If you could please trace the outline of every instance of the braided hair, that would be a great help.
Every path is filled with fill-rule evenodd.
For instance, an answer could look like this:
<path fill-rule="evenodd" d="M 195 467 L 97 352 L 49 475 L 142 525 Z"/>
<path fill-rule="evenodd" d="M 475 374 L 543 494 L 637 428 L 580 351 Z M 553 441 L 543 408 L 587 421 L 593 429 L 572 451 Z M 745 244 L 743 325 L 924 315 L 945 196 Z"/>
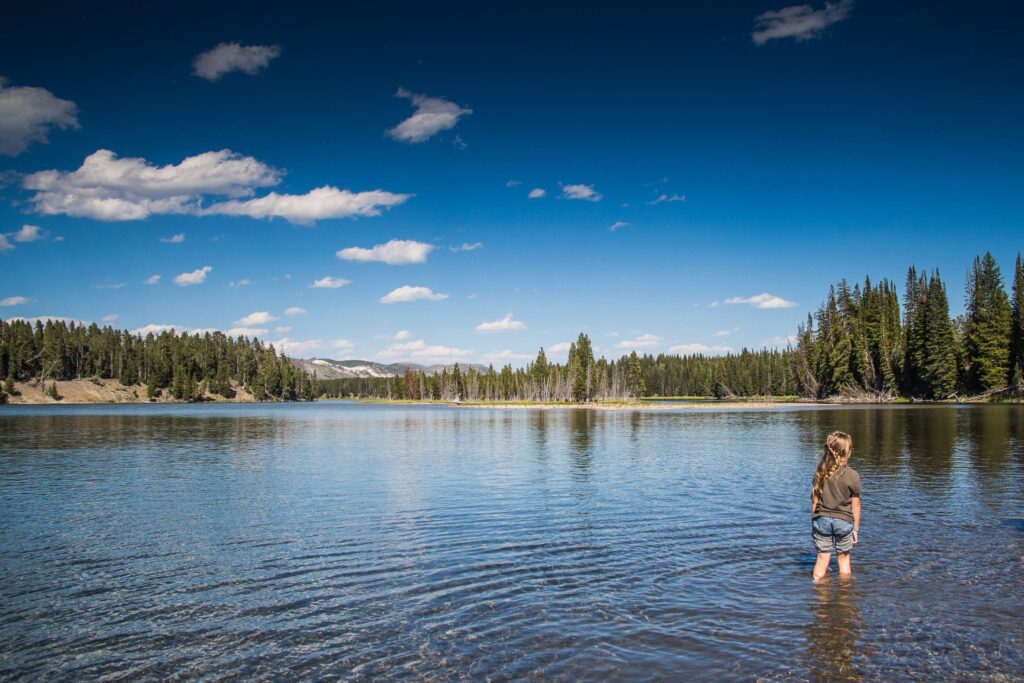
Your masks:
<path fill-rule="evenodd" d="M 827 437 L 824 449 L 813 478 L 812 499 L 821 499 L 825 481 L 837 473 L 845 467 L 850 457 L 852 450 L 852 438 L 849 434 L 837 431 L 832 433 Z"/>

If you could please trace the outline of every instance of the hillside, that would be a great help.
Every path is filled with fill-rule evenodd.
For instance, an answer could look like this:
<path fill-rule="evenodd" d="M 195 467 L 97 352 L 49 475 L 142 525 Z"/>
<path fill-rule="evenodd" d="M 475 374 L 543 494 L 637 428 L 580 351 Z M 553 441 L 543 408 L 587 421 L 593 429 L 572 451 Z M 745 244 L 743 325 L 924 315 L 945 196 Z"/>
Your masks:
<path fill-rule="evenodd" d="M 402 363 L 384 364 L 372 361 L 362 360 L 336 360 L 320 358 L 305 359 L 297 358 L 289 358 L 290 362 L 298 368 L 310 374 L 315 373 L 318 379 L 382 378 L 398 377 L 404 375 L 406 368 L 429 375 L 440 373 L 445 368 L 451 369 L 454 365 L 432 365 L 428 366 L 411 363 Z M 474 368 L 481 372 L 487 369 L 483 366 L 476 364 L 459 365 L 463 368 Z"/>

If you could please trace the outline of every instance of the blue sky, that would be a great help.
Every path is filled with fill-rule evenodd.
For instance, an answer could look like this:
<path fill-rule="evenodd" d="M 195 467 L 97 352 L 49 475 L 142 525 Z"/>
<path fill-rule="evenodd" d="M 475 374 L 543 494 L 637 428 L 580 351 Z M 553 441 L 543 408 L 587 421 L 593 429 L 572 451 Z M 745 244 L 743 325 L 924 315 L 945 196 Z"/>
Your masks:
<path fill-rule="evenodd" d="M 838 278 L 891 277 L 901 283 L 907 265 L 942 269 L 958 313 L 965 270 L 972 256 L 990 249 L 1007 271 L 1023 242 L 1024 54 L 1018 35 L 1024 11 L 1005 3 L 977 4 L 835 2 L 793 6 L 783 0 L 667 8 L 638 2 L 621 9 L 527 3 L 509 7 L 404 3 L 325 8 L 312 4 L 148 7 L 113 3 L 106 10 L 14 8 L 0 46 L 0 300 L 0 317 L 58 316 L 140 330 L 163 325 L 251 332 L 300 356 L 424 362 L 476 361 L 520 364 L 541 346 L 559 349 L 585 329 L 603 354 L 732 349 L 781 344 Z"/>

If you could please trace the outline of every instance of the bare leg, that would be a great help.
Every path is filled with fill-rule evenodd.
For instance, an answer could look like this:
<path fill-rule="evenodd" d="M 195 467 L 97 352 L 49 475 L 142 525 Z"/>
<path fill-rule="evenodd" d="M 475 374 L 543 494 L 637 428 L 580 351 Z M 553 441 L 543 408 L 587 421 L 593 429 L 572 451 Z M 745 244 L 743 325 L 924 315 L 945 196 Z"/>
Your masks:
<path fill-rule="evenodd" d="M 817 558 L 813 572 L 813 579 L 818 580 L 823 579 L 827 574 L 831 558 L 831 552 L 823 553 L 819 552 Z M 847 566 L 849 563 L 849 557 L 847 554 Z"/>
<path fill-rule="evenodd" d="M 837 555 L 838 571 L 840 576 L 852 576 L 851 557 L 850 553 L 841 553 Z"/>

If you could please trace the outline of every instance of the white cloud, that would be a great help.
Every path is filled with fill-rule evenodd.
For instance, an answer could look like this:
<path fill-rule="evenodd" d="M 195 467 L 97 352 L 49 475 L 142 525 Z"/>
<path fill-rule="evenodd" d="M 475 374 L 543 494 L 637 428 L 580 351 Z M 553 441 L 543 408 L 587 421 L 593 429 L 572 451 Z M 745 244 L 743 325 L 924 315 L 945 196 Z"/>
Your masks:
<path fill-rule="evenodd" d="M 244 327 L 263 325 L 277 320 L 278 319 L 267 311 L 256 311 L 245 316 L 240 319 L 235 321 L 233 325 Z"/>
<path fill-rule="evenodd" d="M 472 114 L 471 110 L 439 97 L 432 97 L 407 91 L 403 88 L 399 88 L 394 97 L 409 99 L 415 108 L 414 114 L 386 132 L 395 140 L 411 143 L 422 143 L 438 132 L 454 128 L 461 116 Z"/>
<path fill-rule="evenodd" d="M 278 326 L 274 328 L 274 332 L 278 334 L 284 334 L 290 332 L 293 328 L 289 326 Z"/>
<path fill-rule="evenodd" d="M 504 350 L 487 353 L 480 356 L 481 361 L 487 363 L 492 363 L 497 362 L 502 363 L 516 361 L 529 361 L 534 359 L 535 355 L 524 353 L 517 353 L 505 348 Z"/>
<path fill-rule="evenodd" d="M 627 349 L 650 348 L 658 346 L 663 339 L 659 336 L 651 334 L 643 334 L 632 340 L 622 340 L 614 346 L 618 349 Z"/>
<path fill-rule="evenodd" d="M 179 244 L 185 242 L 185 233 L 178 233 L 168 237 L 163 237 L 159 238 L 159 241 L 164 243 L 171 244 Z"/>
<path fill-rule="evenodd" d="M 797 5 L 786 7 L 776 11 L 768 11 L 755 18 L 755 29 L 751 35 L 754 44 L 760 46 L 773 39 L 793 38 L 798 41 L 802 41 L 820 37 L 827 27 L 848 17 L 854 6 L 854 0 L 841 0 L 836 3 L 826 2 L 823 9 L 816 10 L 810 5 Z"/>
<path fill-rule="evenodd" d="M 614 222 L 609 228 L 610 231 L 615 232 L 623 228 L 628 226 L 629 222 L 619 221 Z"/>
<path fill-rule="evenodd" d="M 152 214 L 197 214 L 201 195 L 206 194 L 240 197 L 252 195 L 254 188 L 272 186 L 280 181 L 281 173 L 251 157 L 246 157 L 227 150 L 203 153 L 188 157 L 177 164 L 156 166 L 141 158 L 119 158 L 110 150 L 101 149 L 88 156 L 77 170 L 65 172 L 55 170 L 41 171 L 27 175 L 23 182 L 24 188 L 36 191 L 31 200 L 35 211 L 48 215 L 59 214 L 113 221 L 143 219 Z"/>
<path fill-rule="evenodd" d="M 151 334 L 158 335 L 163 332 L 168 331 L 174 331 L 179 334 L 200 335 L 219 332 L 219 330 L 212 328 L 190 328 L 185 326 L 162 324 L 149 324 L 130 331 L 134 334 L 144 336 Z"/>
<path fill-rule="evenodd" d="M 646 202 L 650 205 L 655 205 L 666 202 L 686 202 L 686 196 L 677 194 L 661 194 L 652 201 Z"/>
<path fill-rule="evenodd" d="M 226 74 L 235 71 L 240 71 L 249 75 L 254 75 L 260 70 L 266 67 L 272 59 L 277 58 L 281 53 L 280 47 L 275 45 L 261 45 L 243 46 L 236 42 L 219 44 L 211 50 L 199 54 L 193 61 L 193 75 L 212 81 L 216 81 Z"/>
<path fill-rule="evenodd" d="M 329 276 L 325 276 L 314 281 L 310 286 L 313 288 L 319 288 L 334 289 L 343 287 L 351 283 L 351 280 L 340 278 L 336 278 Z"/>
<path fill-rule="evenodd" d="M 690 343 L 686 344 L 676 345 L 669 348 L 668 352 L 672 354 L 683 355 L 694 355 L 698 354 L 709 355 L 719 355 L 729 353 L 733 351 L 731 347 L 720 345 L 708 345 L 701 343 Z"/>
<path fill-rule="evenodd" d="M 154 285 L 158 284 L 161 280 L 161 275 L 155 274 L 147 278 L 144 282 L 144 284 L 149 285 Z"/>
<path fill-rule="evenodd" d="M 338 259 L 362 262 L 380 262 L 392 265 L 402 265 L 423 263 L 427 261 L 428 254 L 434 249 L 434 245 L 410 240 L 399 240 L 393 239 L 385 243 L 373 246 L 372 248 L 352 247 L 342 249 L 335 253 Z"/>
<path fill-rule="evenodd" d="M 303 315 L 307 313 L 307 311 L 301 307 L 293 306 L 293 307 L 286 308 L 284 312 L 286 316 L 292 316 Z"/>
<path fill-rule="evenodd" d="M 319 339 L 305 340 L 295 340 L 287 338 L 282 338 L 271 342 L 277 351 L 283 351 L 286 355 L 299 357 L 302 354 L 308 354 L 324 349 L 324 341 Z"/>
<path fill-rule="evenodd" d="M 582 200 L 594 202 L 600 201 L 602 195 L 596 191 L 592 185 L 580 184 L 568 184 L 562 186 L 562 197 L 566 199 L 575 200 Z"/>
<path fill-rule="evenodd" d="M 773 347 L 783 347 L 797 344 L 797 337 L 793 335 L 788 336 L 778 336 L 767 339 L 763 342 L 764 346 Z"/>
<path fill-rule="evenodd" d="M 330 345 L 334 348 L 340 350 L 347 350 L 351 349 L 355 347 L 355 343 L 349 340 L 345 339 L 336 339 L 331 341 Z"/>
<path fill-rule="evenodd" d="M 717 338 L 730 336 L 732 334 L 732 330 L 721 330 L 715 332 L 712 336 Z"/>
<path fill-rule="evenodd" d="M 198 215 L 216 215 L 245 216 L 258 219 L 279 217 L 296 224 L 311 226 L 316 220 L 379 216 L 382 209 L 401 204 L 414 195 L 408 194 L 398 194 L 380 190 L 353 192 L 329 186 L 322 186 L 302 195 L 270 193 L 261 197 L 247 200 L 231 200 L 214 204 L 200 211 Z"/>
<path fill-rule="evenodd" d="M 449 294 L 435 293 L 429 288 L 421 286 L 413 286 L 405 285 L 392 291 L 380 299 L 380 303 L 388 304 L 421 300 L 439 301 L 449 298 Z"/>
<path fill-rule="evenodd" d="M 411 338 L 411 332 L 407 330 L 399 330 L 392 338 L 399 341 Z"/>
<path fill-rule="evenodd" d="M 547 348 L 547 352 L 553 354 L 557 354 L 566 353 L 569 351 L 572 344 L 571 342 L 560 342 L 562 343 L 557 343 Z"/>
<path fill-rule="evenodd" d="M 173 278 L 174 283 L 183 287 L 196 285 L 204 283 L 209 273 L 214 269 L 208 265 L 190 272 L 181 273 Z"/>
<path fill-rule="evenodd" d="M 9 241 L 6 235 L 0 233 L 0 252 L 6 252 L 15 249 L 14 245 Z"/>
<path fill-rule="evenodd" d="M 301 195 L 284 195 L 273 192 L 254 198 L 256 189 L 278 185 L 283 173 L 257 160 L 226 150 L 206 152 L 186 158 L 177 164 L 157 166 L 141 158 L 118 158 L 114 152 L 101 149 L 88 156 L 77 170 L 67 172 L 48 170 L 25 175 L 22 186 L 35 192 L 30 201 L 35 212 L 50 215 L 61 214 L 107 221 L 141 220 L 156 214 L 180 214 L 196 216 L 221 215 L 267 218 L 280 217 L 297 224 L 311 224 L 321 219 L 380 215 L 381 209 L 403 203 L 411 196 L 378 190 L 357 193 L 328 186 L 320 187 Z M 231 199 L 203 206 L 203 199 L 208 196 L 223 196 Z"/>
<path fill-rule="evenodd" d="M 493 321 L 480 323 L 475 329 L 478 332 L 495 332 L 521 330 L 527 328 L 523 322 L 513 319 L 512 313 L 508 313 L 504 318 Z"/>
<path fill-rule="evenodd" d="M 464 243 L 460 245 L 450 246 L 449 250 L 455 253 L 473 251 L 483 248 L 484 244 L 481 242 L 475 242 L 473 243 Z"/>
<path fill-rule="evenodd" d="M 119 319 L 119 314 L 113 313 L 115 314 L 109 314 L 100 319 L 104 322 L 113 322 Z"/>
<path fill-rule="evenodd" d="M 514 188 L 522 185 L 522 181 L 513 179 L 506 181 L 505 187 L 510 188 Z"/>
<path fill-rule="evenodd" d="M 799 303 L 786 300 L 780 297 L 779 297 L 766 292 L 750 297 L 730 297 L 723 302 L 728 305 L 750 305 L 759 309 L 779 309 L 796 307 Z"/>
<path fill-rule="evenodd" d="M 269 329 L 265 328 L 262 328 L 239 326 L 237 327 L 233 327 L 225 331 L 225 334 L 230 337 L 239 337 L 243 336 L 248 337 L 260 337 L 266 335 Z"/>
<path fill-rule="evenodd" d="M 539 188 L 534 188 L 528 193 L 527 197 L 530 199 L 535 199 L 544 198 L 547 193 L 545 189 L 537 187 Z"/>
<path fill-rule="evenodd" d="M 231 281 L 228 286 L 230 288 L 239 288 L 247 286 L 251 286 L 255 284 L 255 282 L 248 278 L 243 278 L 237 281 Z"/>
<path fill-rule="evenodd" d="M 18 232 L 10 234 L 16 242 L 25 243 L 32 242 L 44 239 L 48 234 L 37 226 L 24 224 Z"/>
<path fill-rule="evenodd" d="M 390 344 L 376 354 L 380 358 L 395 362 L 403 361 L 425 363 L 453 363 L 468 360 L 473 354 L 472 350 L 436 345 L 427 344 L 423 339 L 413 341 Z"/>
<path fill-rule="evenodd" d="M 27 149 L 32 142 L 48 143 L 48 133 L 54 128 L 64 129 L 79 128 L 77 117 L 78 109 L 74 102 L 58 98 L 46 89 L 37 87 L 6 87 L 8 80 L 0 76 L 0 155 L 17 156 Z"/>
<path fill-rule="evenodd" d="M 6 307 L 13 306 L 24 305 L 30 303 L 29 299 L 23 296 L 12 296 L 0 300 L 0 306 Z"/>

